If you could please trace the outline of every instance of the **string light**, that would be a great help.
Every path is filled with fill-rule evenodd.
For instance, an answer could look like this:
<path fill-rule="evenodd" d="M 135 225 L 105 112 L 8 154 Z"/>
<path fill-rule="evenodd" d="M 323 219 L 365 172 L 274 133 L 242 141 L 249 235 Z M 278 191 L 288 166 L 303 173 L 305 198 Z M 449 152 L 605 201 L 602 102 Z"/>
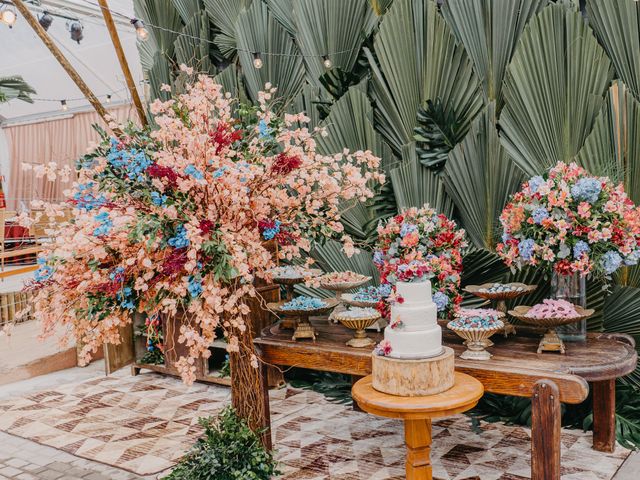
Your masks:
<path fill-rule="evenodd" d="M 53 21 L 53 17 L 46 9 L 38 19 L 39 24 L 42 26 L 45 31 L 47 31 L 51 25 Z"/>
<path fill-rule="evenodd" d="M 12 28 L 15 23 L 17 19 L 17 15 L 16 14 L 13 10 L 8 7 L 6 7 L 2 12 L 1 17 L 0 15 L 0 20 L 9 26 L 9 28 Z"/>
<path fill-rule="evenodd" d="M 68 110 L 68 106 L 66 100 L 61 100 L 61 108 L 63 111 L 67 111 Z"/>
<path fill-rule="evenodd" d="M 261 58 L 260 57 L 260 53 L 256 52 L 254 52 L 253 55 L 254 61 L 253 59 L 253 64 L 256 69 L 261 69 L 263 65 L 263 62 Z"/>
<path fill-rule="evenodd" d="M 108 94 L 106 96 L 106 103 L 111 103 L 111 96 L 112 95 Z"/>
<path fill-rule="evenodd" d="M 322 57 L 323 61 L 323 64 L 326 69 L 331 69 L 333 65 L 333 64 L 331 60 L 327 55 L 323 55 Z"/>
<path fill-rule="evenodd" d="M 130 20 L 130 22 L 134 27 L 136 31 L 136 34 L 139 40 L 144 41 L 148 40 L 149 33 L 147 29 L 146 29 L 143 21 L 135 18 L 134 18 Z"/>

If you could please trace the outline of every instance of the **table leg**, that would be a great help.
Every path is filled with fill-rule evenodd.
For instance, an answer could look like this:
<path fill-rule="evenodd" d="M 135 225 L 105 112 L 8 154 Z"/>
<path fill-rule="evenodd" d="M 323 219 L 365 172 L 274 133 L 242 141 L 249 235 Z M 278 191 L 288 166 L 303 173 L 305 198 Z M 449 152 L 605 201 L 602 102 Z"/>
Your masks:
<path fill-rule="evenodd" d="M 557 385 L 549 380 L 539 380 L 533 387 L 532 407 L 531 444 L 531 480 L 560 480 L 560 458 L 561 446 L 560 442 L 561 430 L 561 407 L 559 399 L 559 391 Z"/>
<path fill-rule="evenodd" d="M 422 419 L 420 420 L 405 420 L 404 424 L 405 432 L 405 441 L 407 449 L 406 464 L 406 480 L 432 480 L 432 467 L 430 459 L 431 433 L 431 419 Z"/>
<path fill-rule="evenodd" d="M 593 393 L 593 448 L 598 451 L 609 452 L 613 452 L 615 448 L 615 441 L 616 437 L 615 428 L 615 379 L 611 379 L 592 383 Z"/>

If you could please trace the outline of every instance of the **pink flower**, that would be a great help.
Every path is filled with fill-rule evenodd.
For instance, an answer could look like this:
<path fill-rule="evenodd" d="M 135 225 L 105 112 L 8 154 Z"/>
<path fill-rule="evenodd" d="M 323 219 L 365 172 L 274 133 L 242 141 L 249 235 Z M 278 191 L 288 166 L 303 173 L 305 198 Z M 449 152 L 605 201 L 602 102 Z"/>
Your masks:
<path fill-rule="evenodd" d="M 588 219 L 591 215 L 591 205 L 587 202 L 581 202 L 578 206 L 578 214 L 581 218 Z"/>

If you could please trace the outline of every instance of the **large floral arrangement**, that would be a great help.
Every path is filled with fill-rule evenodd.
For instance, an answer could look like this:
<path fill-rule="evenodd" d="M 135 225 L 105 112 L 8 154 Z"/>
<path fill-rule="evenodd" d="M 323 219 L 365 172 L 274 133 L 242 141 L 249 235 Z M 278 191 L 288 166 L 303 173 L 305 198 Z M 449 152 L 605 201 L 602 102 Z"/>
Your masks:
<path fill-rule="evenodd" d="M 241 105 L 207 76 L 200 76 L 186 85 L 185 92 L 168 101 L 156 101 L 150 106 L 158 129 L 150 131 L 127 127 L 122 138 L 107 138 L 79 162 L 79 179 L 69 199 L 74 215 L 74 222 L 57 233 L 57 240 L 42 255 L 35 285 L 35 309 L 47 332 L 59 324 L 69 325 L 82 348 L 81 357 L 85 362 L 104 342 L 119 343 L 119 329 L 130 322 L 134 311 L 183 318 L 179 341 L 188 346 L 188 355 L 178 360 L 177 367 L 187 383 L 195 380 L 195 358 L 209 355 L 208 348 L 220 328 L 226 333 L 229 352 L 239 352 L 246 329 L 247 299 L 255 295 L 254 278 L 266 277 L 276 263 L 265 241 L 278 241 L 280 258 L 293 259 L 309 249 L 314 239 L 332 237 L 343 241 L 346 250 L 354 249 L 339 220 L 341 209 L 373 197 L 372 185 L 385 180 L 378 172 L 379 160 L 370 151 L 341 152 L 328 156 L 317 154 L 315 136 L 325 134 L 323 130 L 309 131 L 305 114 L 279 116 L 271 109 L 270 100 L 275 90 L 268 84 L 256 106 Z M 47 206 L 48 214 L 55 215 L 63 206 Z M 257 367 L 257 358 L 251 353 L 251 363 Z"/>
<path fill-rule="evenodd" d="M 462 251 L 467 245 L 464 230 L 458 228 L 455 222 L 426 205 L 421 208 L 409 208 L 378 226 L 378 239 L 377 248 L 374 254 L 374 261 L 380 273 L 381 285 L 389 284 L 393 286 L 399 281 L 410 281 L 417 278 L 431 279 L 434 300 L 440 313 L 444 315 L 453 310 L 462 300 L 458 290 L 460 285 L 460 274 L 462 270 Z M 383 314 L 387 316 L 388 301 L 381 301 L 379 305 Z"/>
<path fill-rule="evenodd" d="M 615 185 L 608 177 L 594 177 L 575 163 L 567 164 L 560 162 L 543 176 L 535 176 L 525 183 L 521 191 L 514 194 L 499 218 L 504 229 L 503 242 L 497 246 L 498 252 L 508 265 L 520 268 L 525 265 L 535 265 L 564 274 L 579 273 L 584 276 L 589 274 L 606 279 L 623 265 L 635 265 L 640 258 L 640 211 L 627 196 L 622 185 Z"/>

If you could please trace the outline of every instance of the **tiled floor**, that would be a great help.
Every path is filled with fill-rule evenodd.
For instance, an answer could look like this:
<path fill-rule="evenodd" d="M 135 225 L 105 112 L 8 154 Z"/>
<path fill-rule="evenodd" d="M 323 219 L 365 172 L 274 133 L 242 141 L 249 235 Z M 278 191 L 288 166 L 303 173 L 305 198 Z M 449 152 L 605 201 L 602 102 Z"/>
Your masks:
<path fill-rule="evenodd" d="M 16 454 L 0 455 L 1 468 L 12 468 L 13 479 L 40 469 L 36 478 L 55 478 L 67 464 L 66 477 L 99 480 L 99 474 L 111 478 L 156 478 L 155 473 L 168 467 L 190 444 L 197 433 L 194 423 L 198 415 L 209 415 L 228 402 L 228 389 L 198 385 L 188 388 L 177 380 L 152 374 L 130 377 L 125 371 L 112 378 L 94 377 L 99 371 L 76 373 L 71 385 L 39 381 L 38 391 L 9 386 L 10 396 L 0 393 L 0 428 L 58 448 L 54 449 L 3 434 L 0 441 L 23 442 L 15 447 Z M 403 478 L 404 449 L 400 422 L 355 412 L 346 407 L 329 403 L 319 394 L 291 389 L 272 391 L 274 438 L 285 479 L 343 480 Z M 460 416 L 435 423 L 433 457 L 435 477 L 449 480 L 479 478 L 483 480 L 529 478 L 529 433 L 528 429 L 485 423 L 478 432 L 472 431 L 467 417 Z M 590 447 L 591 435 L 574 430 L 563 432 L 563 478 L 572 480 L 611 479 L 628 453 L 620 447 L 613 456 L 594 452 Z M 109 474 L 102 471 L 107 467 L 95 461 L 129 469 L 136 474 L 114 469 Z M 29 461 L 37 456 L 44 465 Z M 30 453 L 34 445 L 40 450 Z M 20 461 L 29 462 L 18 467 Z"/>

